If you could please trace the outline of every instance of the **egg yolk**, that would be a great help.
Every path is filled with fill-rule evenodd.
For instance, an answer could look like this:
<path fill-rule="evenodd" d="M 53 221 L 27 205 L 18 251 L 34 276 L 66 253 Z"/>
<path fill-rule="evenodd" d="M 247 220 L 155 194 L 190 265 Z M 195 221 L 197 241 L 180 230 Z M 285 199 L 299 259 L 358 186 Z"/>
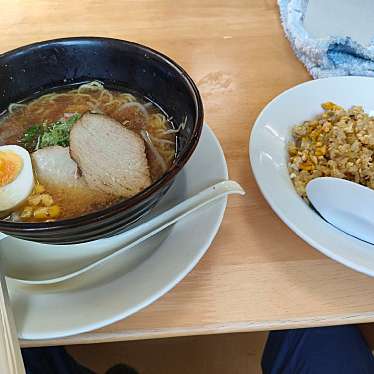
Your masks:
<path fill-rule="evenodd" d="M 5 151 L 0 151 L 0 188 L 14 181 L 19 174 L 21 170 L 23 165 L 23 161 L 21 157 L 17 154 L 13 152 Z"/>

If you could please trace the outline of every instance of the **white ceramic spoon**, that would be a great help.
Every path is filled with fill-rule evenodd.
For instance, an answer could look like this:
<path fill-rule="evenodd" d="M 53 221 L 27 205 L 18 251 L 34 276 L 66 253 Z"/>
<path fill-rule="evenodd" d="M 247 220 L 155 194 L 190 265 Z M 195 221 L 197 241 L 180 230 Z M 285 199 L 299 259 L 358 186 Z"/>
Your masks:
<path fill-rule="evenodd" d="M 241 186 L 237 182 L 228 180 L 220 182 L 209 187 L 200 192 L 150 220 L 133 228 L 131 232 L 133 240 L 124 246 L 120 247 L 109 255 L 101 258 L 73 272 L 67 273 L 54 278 L 26 280 L 18 279 L 16 280 L 26 284 L 35 285 L 49 285 L 63 282 L 81 275 L 103 264 L 117 256 L 125 252 L 180 220 L 186 216 L 223 196 L 230 194 L 239 194 L 244 195 L 245 193 Z"/>
<path fill-rule="evenodd" d="M 315 179 L 308 183 L 306 189 L 307 195 L 314 208 L 318 211 L 323 218 L 337 228 L 350 235 L 370 243 L 374 245 L 374 192 L 373 190 L 358 184 L 347 180 L 329 177 L 323 177 Z"/>
<path fill-rule="evenodd" d="M 0 269 L 0 373 L 13 374 L 24 374 L 25 370 L 20 349 L 17 332 L 11 307 L 7 289 L 6 281 L 1 268 Z"/>

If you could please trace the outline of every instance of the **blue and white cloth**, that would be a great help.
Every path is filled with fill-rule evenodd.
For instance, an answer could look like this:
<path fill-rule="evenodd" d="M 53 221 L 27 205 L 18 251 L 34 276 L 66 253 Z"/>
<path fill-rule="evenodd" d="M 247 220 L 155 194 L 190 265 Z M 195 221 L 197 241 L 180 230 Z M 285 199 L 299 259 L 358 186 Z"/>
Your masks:
<path fill-rule="evenodd" d="M 374 41 L 366 47 L 348 37 L 336 37 L 332 36 L 324 39 L 317 39 L 310 36 L 304 28 L 304 20 L 308 3 L 308 0 L 278 0 L 283 27 L 288 38 L 296 55 L 303 63 L 313 78 L 323 78 L 333 76 L 358 75 L 363 76 L 374 76 Z"/>

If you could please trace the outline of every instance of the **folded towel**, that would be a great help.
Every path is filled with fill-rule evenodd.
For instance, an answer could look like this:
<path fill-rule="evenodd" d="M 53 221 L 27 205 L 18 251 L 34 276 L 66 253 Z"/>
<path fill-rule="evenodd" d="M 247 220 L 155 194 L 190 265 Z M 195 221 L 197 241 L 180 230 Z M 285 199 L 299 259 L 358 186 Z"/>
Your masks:
<path fill-rule="evenodd" d="M 368 46 L 364 46 L 350 37 L 334 36 L 321 39 L 314 38 L 305 30 L 304 23 L 308 0 L 278 0 L 283 27 L 288 38 L 297 57 L 303 62 L 307 69 L 314 78 L 321 78 L 333 76 L 353 75 L 370 76 L 374 76 L 374 40 Z M 336 19 L 331 21 L 339 22 Z"/>

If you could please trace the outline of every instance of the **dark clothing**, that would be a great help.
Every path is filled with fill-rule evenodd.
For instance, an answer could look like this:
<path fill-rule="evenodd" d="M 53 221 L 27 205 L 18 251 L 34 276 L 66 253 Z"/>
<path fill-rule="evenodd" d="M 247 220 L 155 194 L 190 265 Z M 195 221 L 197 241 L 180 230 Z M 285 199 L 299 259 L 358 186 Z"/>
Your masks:
<path fill-rule="evenodd" d="M 22 354 L 27 374 L 95 374 L 94 372 L 80 365 L 67 353 L 63 347 L 49 347 L 45 348 L 34 348 L 22 349 Z M 139 374 L 136 370 L 124 364 L 118 364 L 107 371 L 107 374 Z"/>
<path fill-rule="evenodd" d="M 355 326 L 339 326 L 322 328 L 288 330 L 271 332 L 265 347 L 262 360 L 263 374 L 374 374 L 374 359 L 359 329 Z M 27 374 L 94 374 L 92 371 L 80 365 L 61 347 L 50 347 L 48 348 L 37 348 L 23 349 L 22 352 Z M 122 364 L 120 364 L 108 370 L 107 374 L 137 374 L 136 370 Z"/>
<path fill-rule="evenodd" d="M 355 326 L 338 326 L 333 327 L 302 329 L 278 331 L 271 332 L 265 347 L 262 360 L 263 374 L 359 374 L 374 374 L 374 359 L 359 329 Z"/>
<path fill-rule="evenodd" d="M 22 349 L 22 354 L 27 374 L 95 374 L 92 371 L 80 365 L 67 353 L 63 347 L 47 347 L 43 348 L 32 348 Z"/>

